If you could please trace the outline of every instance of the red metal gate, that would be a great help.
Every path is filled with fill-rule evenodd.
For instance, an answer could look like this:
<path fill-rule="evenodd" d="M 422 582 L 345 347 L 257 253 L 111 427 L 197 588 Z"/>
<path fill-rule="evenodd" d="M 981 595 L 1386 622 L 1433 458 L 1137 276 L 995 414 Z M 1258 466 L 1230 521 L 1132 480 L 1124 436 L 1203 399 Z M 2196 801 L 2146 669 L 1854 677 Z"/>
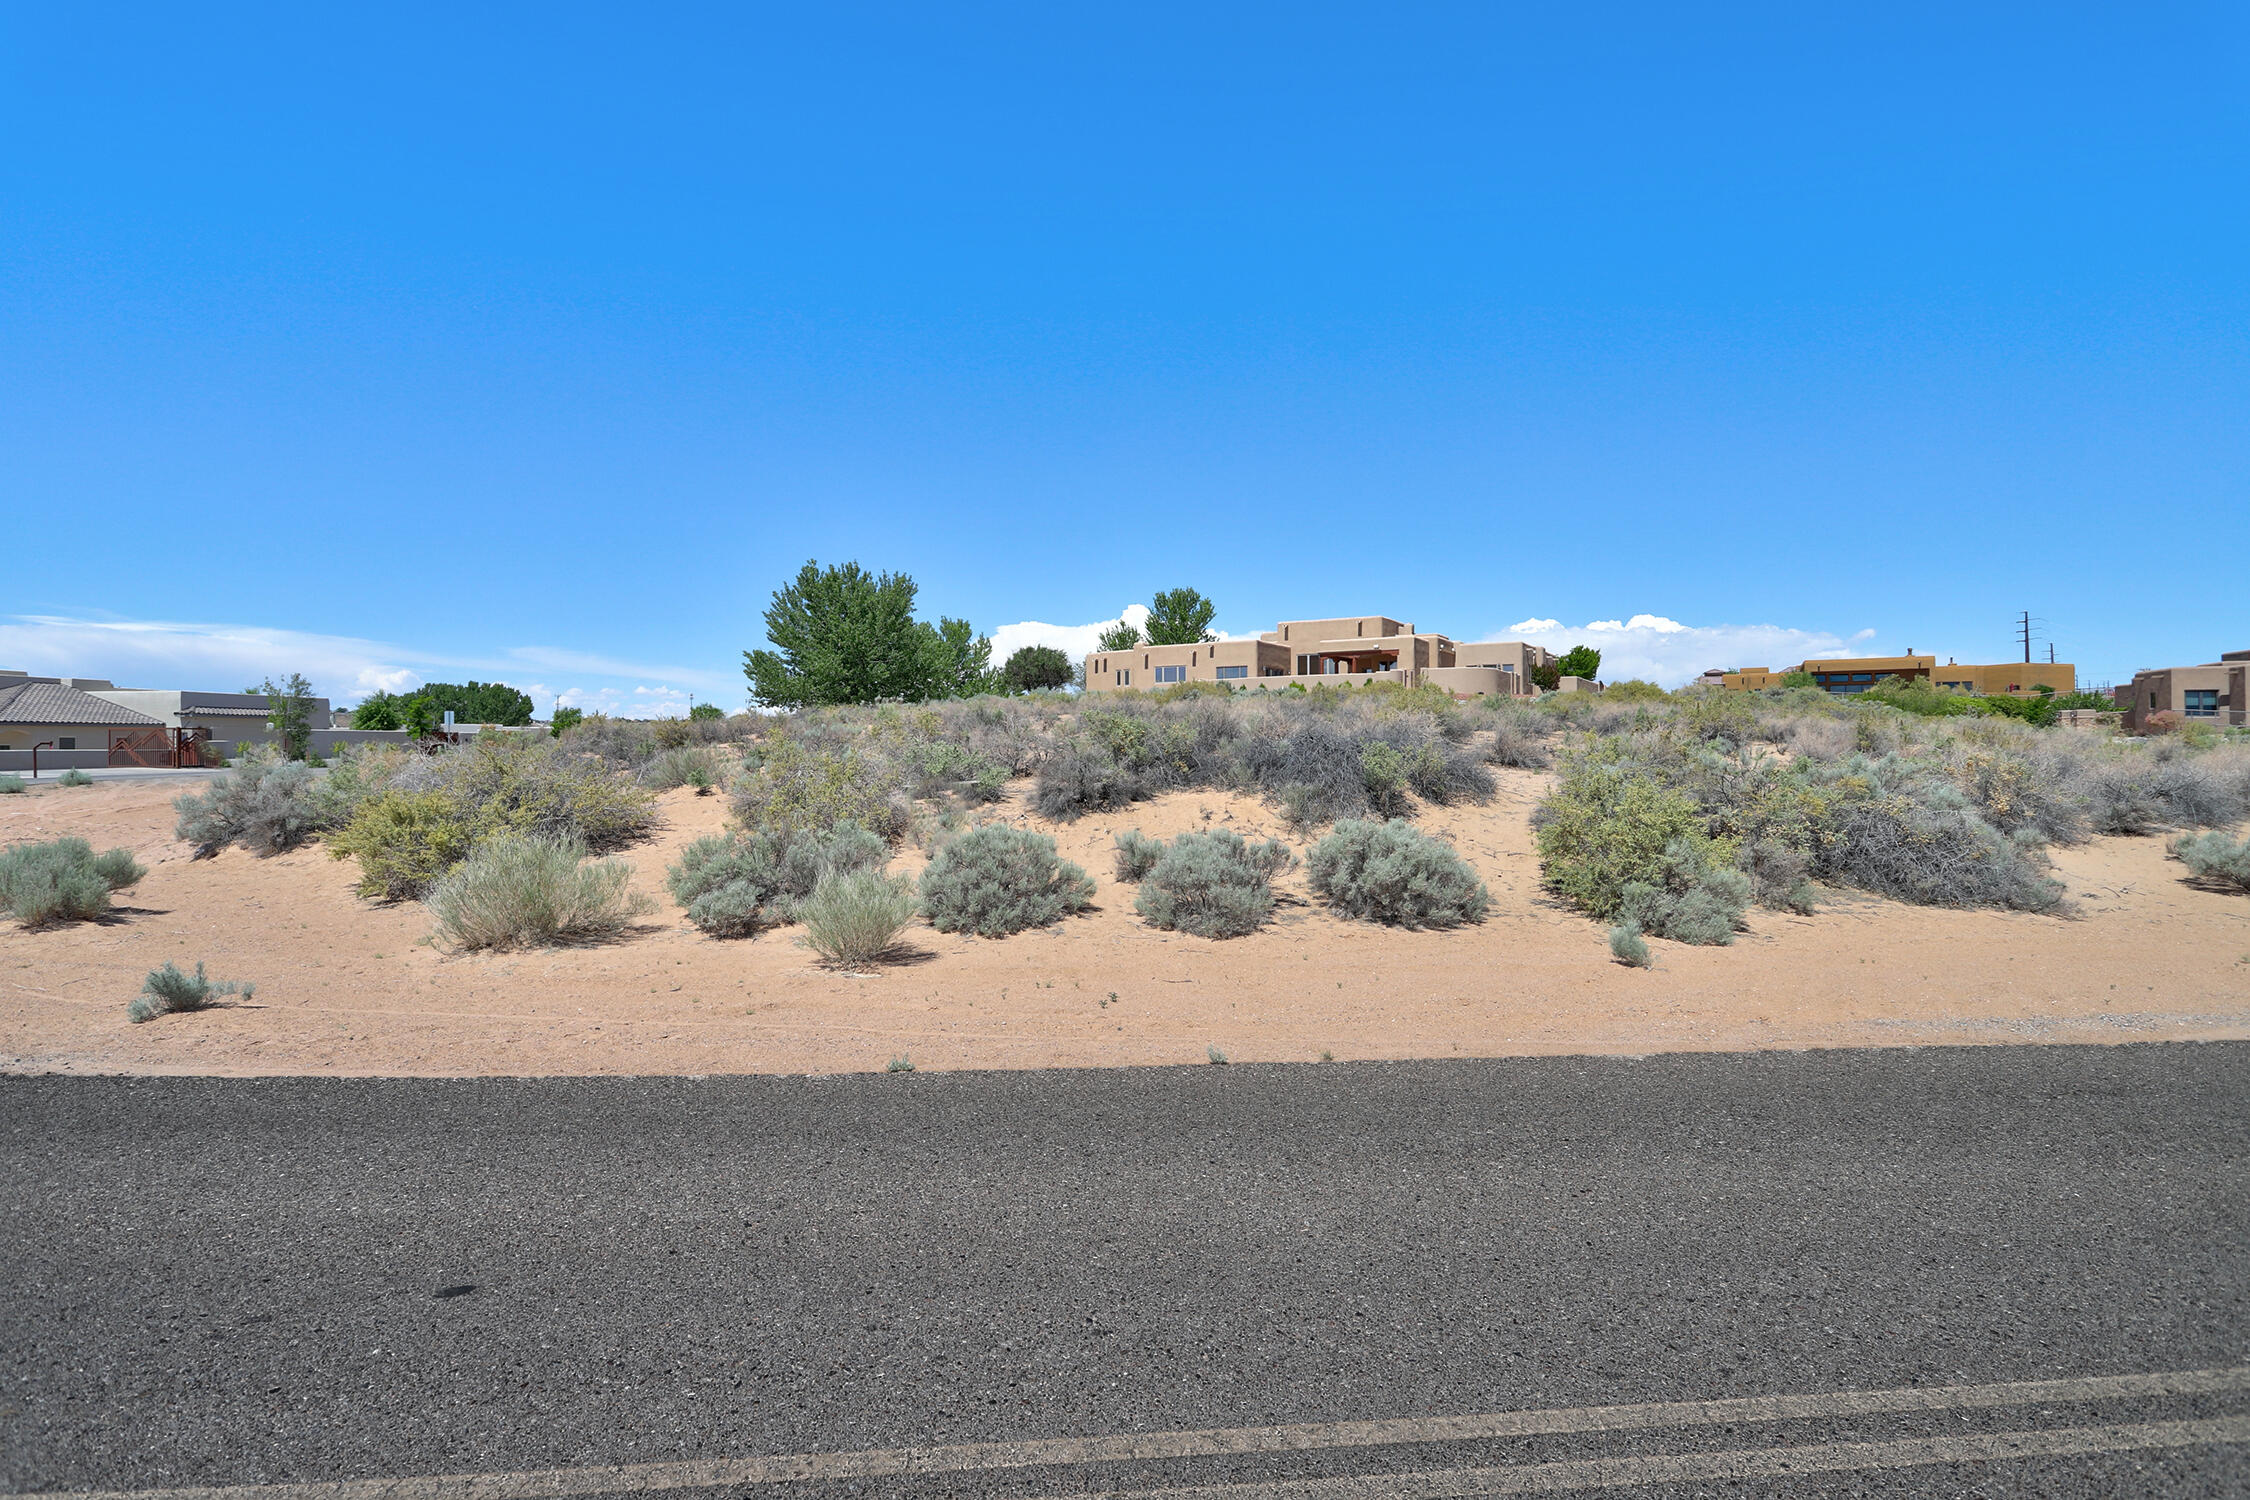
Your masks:
<path fill-rule="evenodd" d="M 208 727 L 174 730 L 160 727 L 111 733 L 107 764 L 113 767 L 198 768 L 204 765 L 200 746 L 211 737 Z"/>

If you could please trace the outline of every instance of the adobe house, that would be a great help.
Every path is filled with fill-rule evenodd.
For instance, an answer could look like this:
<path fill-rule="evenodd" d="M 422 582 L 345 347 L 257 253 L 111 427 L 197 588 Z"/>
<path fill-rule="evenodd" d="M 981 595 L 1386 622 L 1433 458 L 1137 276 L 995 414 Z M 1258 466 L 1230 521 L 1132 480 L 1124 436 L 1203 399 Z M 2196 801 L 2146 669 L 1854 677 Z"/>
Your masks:
<path fill-rule="evenodd" d="M 1246 689 L 1387 682 L 1408 686 L 1435 685 L 1463 697 L 1490 695 L 1528 696 L 1537 691 L 1531 680 L 1532 669 L 1553 665 L 1555 658 L 1543 648 L 1523 642 L 1459 644 L 1443 634 L 1418 632 L 1412 623 L 1378 615 L 1285 621 L 1256 638 L 1159 646 L 1145 644 L 1121 651 L 1089 653 L 1085 661 L 1088 692 L 1146 689 L 1190 681 L 1215 681 Z"/>
<path fill-rule="evenodd" d="M 1742 691 L 1781 686 L 1783 678 L 1794 673 L 1808 673 L 1821 690 L 1838 695 L 1866 692 L 1887 677 L 1951 688 L 1981 696 L 2035 697 L 2044 687 L 2060 694 L 2076 690 L 2075 667 L 2068 663 L 2018 662 L 1968 665 L 1938 662 L 1934 655 L 1910 654 L 1895 656 L 1809 660 L 1782 669 L 1745 668 L 1732 672 L 1706 672 L 1702 680 Z"/>
<path fill-rule="evenodd" d="M 2250 722 L 2250 650 L 2223 652 L 2217 662 L 2190 666 L 2138 670 L 2131 682 L 2111 690 L 2129 731 L 2140 731 L 2150 714 L 2168 711 L 2180 714 L 2185 719 L 2239 727 Z"/>
<path fill-rule="evenodd" d="M 0 670 L 0 769 L 11 773 L 32 768 L 37 747 L 36 763 L 41 770 L 108 766 L 112 742 L 119 736 L 141 735 L 165 727 L 157 718 L 97 697 L 86 689 L 100 680 L 32 677 L 27 672 Z"/>

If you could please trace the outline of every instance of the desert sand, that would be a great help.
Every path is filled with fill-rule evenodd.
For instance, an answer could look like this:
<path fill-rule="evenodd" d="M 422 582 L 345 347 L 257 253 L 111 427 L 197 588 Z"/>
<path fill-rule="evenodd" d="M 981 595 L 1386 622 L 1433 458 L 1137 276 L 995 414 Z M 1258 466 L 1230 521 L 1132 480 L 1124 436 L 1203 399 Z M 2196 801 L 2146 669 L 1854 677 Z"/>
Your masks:
<path fill-rule="evenodd" d="M 910 927 L 901 960 L 855 974 L 826 969 L 783 928 L 750 940 L 712 940 L 688 925 L 663 888 L 663 868 L 683 844 L 726 823 L 724 798 L 667 793 L 659 835 L 624 855 L 659 906 L 624 942 L 500 954 L 450 954 L 433 945 L 422 906 L 373 904 L 354 894 L 355 868 L 316 846 L 263 860 L 236 849 L 200 862 L 171 837 L 175 786 L 121 781 L 0 798 L 0 844 L 70 834 L 132 849 L 150 871 L 108 921 L 29 932 L 0 916 L 0 1071 L 220 1074 L 472 1075 L 803 1073 L 879 1070 L 901 1058 L 924 1070 L 1205 1063 L 1215 1048 L 1231 1062 L 2250 1037 L 2250 897 L 2197 888 L 2156 839 L 2108 839 L 2055 854 L 2077 915 L 2065 917 L 1920 909 L 1838 891 L 1810 918 L 1758 911 L 1732 948 L 1691 948 L 1659 941 L 1652 971 L 1614 964 L 1601 928 L 1543 894 L 1527 819 L 1545 778 L 1502 771 L 1501 794 L 1487 807 L 1425 808 L 1418 824 L 1451 838 L 1491 886 L 1495 910 L 1481 927 L 1413 933 L 1340 920 L 1312 901 L 1293 871 L 1275 924 L 1250 938 L 1216 942 L 1147 928 L 1110 869 L 1112 835 L 1131 826 L 1162 836 L 1205 825 L 1286 838 L 1279 816 L 1253 798 L 1176 793 L 1118 815 L 1049 825 L 1013 799 L 991 815 L 1046 831 L 1098 880 L 1097 910 L 1049 929 L 993 941 Z M 125 1013 L 146 972 L 167 959 L 258 986 L 253 1001 L 133 1026 Z M 893 868 L 918 872 L 925 855 L 909 847 Z"/>

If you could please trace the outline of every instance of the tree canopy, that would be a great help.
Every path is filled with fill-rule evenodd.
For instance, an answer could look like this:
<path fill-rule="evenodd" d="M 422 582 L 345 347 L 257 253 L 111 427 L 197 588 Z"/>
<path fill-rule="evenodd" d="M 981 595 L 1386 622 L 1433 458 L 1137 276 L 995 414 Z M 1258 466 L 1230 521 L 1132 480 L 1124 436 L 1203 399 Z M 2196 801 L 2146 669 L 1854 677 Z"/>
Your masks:
<path fill-rule="evenodd" d="M 1072 663 L 1061 650 L 1049 646 L 1031 645 L 1019 649 L 1008 658 L 1000 673 L 1001 682 L 1009 690 L 1019 692 L 1059 689 L 1070 684 L 1073 676 Z"/>
<path fill-rule="evenodd" d="M 452 710 L 458 723 L 519 726 L 531 724 L 535 705 L 527 694 L 504 683 L 483 683 L 472 680 L 465 684 L 429 683 L 409 694 L 371 693 L 353 712 L 354 729 L 396 729 L 408 727 L 404 705 L 411 698 L 427 699 L 441 723 L 444 711 Z"/>
<path fill-rule="evenodd" d="M 765 614 L 766 633 L 774 649 L 744 652 L 745 669 L 754 699 L 767 706 L 792 707 L 965 696 L 993 689 L 989 638 L 976 635 L 968 621 L 943 617 L 934 625 L 914 619 L 916 585 L 906 574 L 870 573 L 855 562 L 824 568 L 809 560 L 793 581 L 776 590 Z"/>
<path fill-rule="evenodd" d="M 270 677 L 245 692 L 265 695 L 268 703 L 267 723 L 274 731 L 285 759 L 302 761 L 308 757 L 312 741 L 311 708 L 311 684 L 301 673 L 293 672 L 278 686 Z"/>
<path fill-rule="evenodd" d="M 1140 645 L 1142 641 L 1141 632 L 1137 627 L 1121 620 L 1103 631 L 1097 639 L 1097 650 L 1104 652 L 1126 651 Z"/>
<path fill-rule="evenodd" d="M 1193 588 L 1178 588 L 1159 592 L 1152 599 L 1146 629 L 1147 641 L 1153 645 L 1190 644 L 1214 639 L 1208 628 L 1215 615 L 1215 605 Z"/>
<path fill-rule="evenodd" d="M 1601 661 L 1601 651 L 1581 644 L 1563 654 L 1557 663 L 1558 675 L 1576 677 L 1590 681 L 1597 679 Z"/>

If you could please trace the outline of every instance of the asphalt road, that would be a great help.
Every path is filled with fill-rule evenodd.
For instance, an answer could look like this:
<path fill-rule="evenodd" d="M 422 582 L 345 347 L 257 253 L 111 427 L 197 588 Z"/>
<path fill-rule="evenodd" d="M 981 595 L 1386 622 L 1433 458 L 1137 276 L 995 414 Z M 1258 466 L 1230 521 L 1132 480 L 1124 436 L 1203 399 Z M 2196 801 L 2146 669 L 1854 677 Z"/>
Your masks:
<path fill-rule="evenodd" d="M 283 1492 L 307 1500 L 506 1500 L 565 1493 L 794 1496 L 1223 1491 L 1235 1500 L 1599 1491 L 1654 1495 L 2250 1494 L 2250 1044 L 2213 1044 L 851 1077 L 519 1081 L 0 1078 L 0 1190 L 8 1271 L 0 1324 L 0 1490 L 39 1493 L 395 1478 L 404 1484 Z M 1137 1447 L 1067 1440 L 1142 1433 Z"/>

